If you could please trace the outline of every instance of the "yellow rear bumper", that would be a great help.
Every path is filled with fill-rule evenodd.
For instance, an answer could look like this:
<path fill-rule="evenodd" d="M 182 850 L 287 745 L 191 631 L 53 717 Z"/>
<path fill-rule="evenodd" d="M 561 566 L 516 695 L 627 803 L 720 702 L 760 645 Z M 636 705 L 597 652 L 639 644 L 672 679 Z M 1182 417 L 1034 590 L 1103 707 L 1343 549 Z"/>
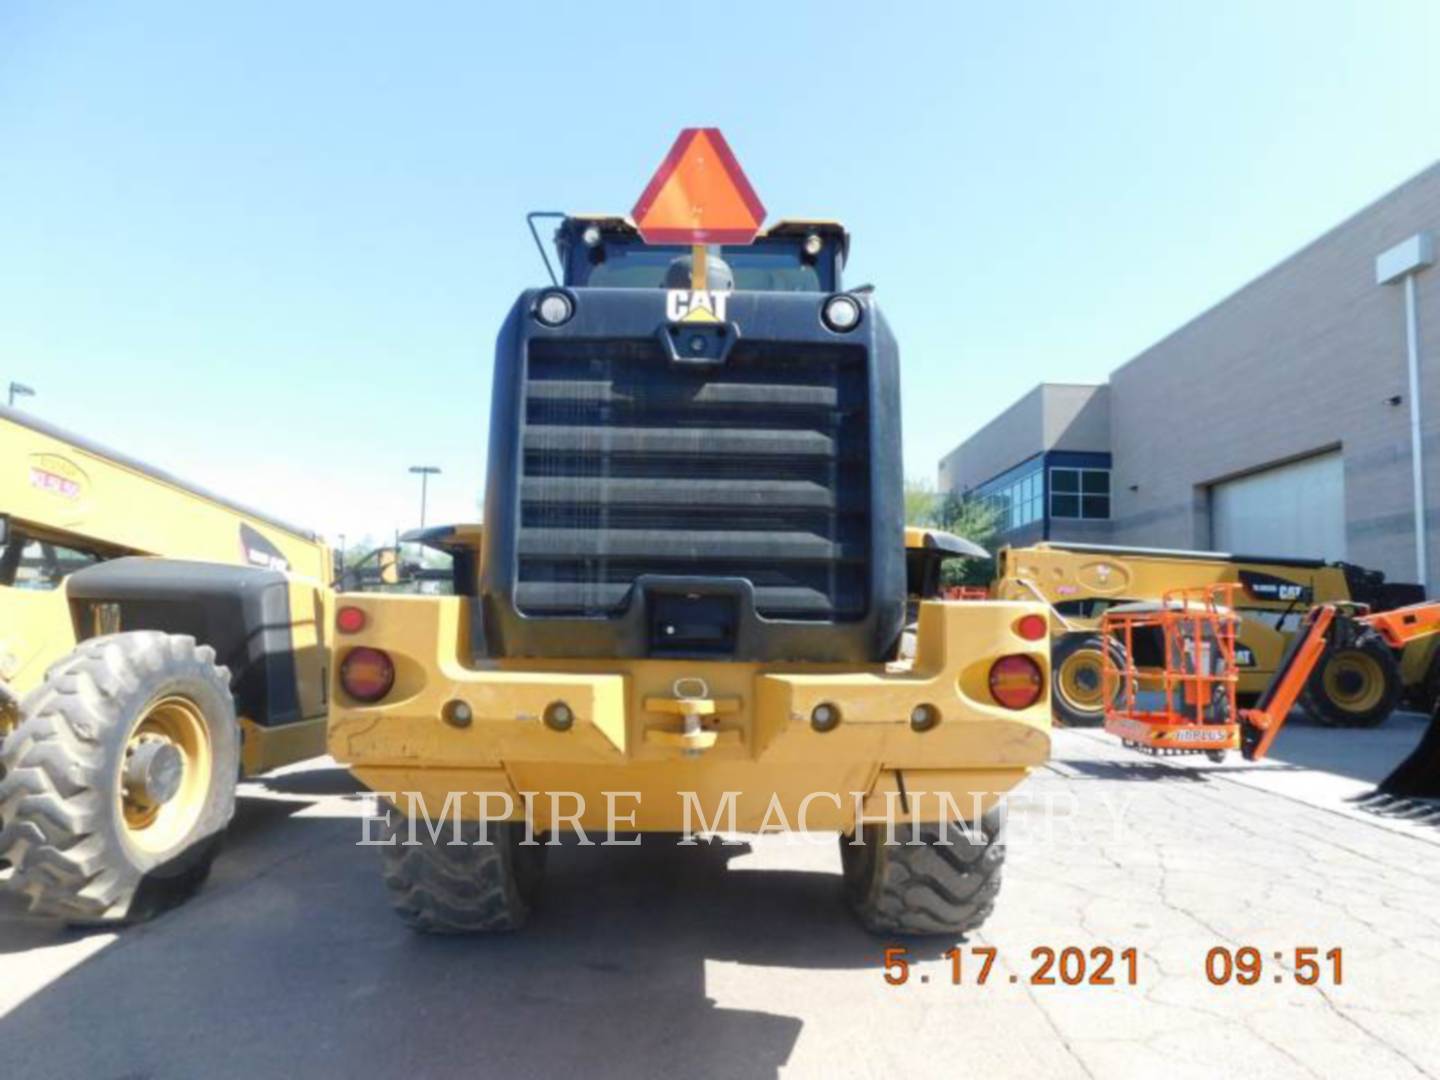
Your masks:
<path fill-rule="evenodd" d="M 786 828 L 803 827 L 849 831 L 858 816 L 936 818 L 925 806 L 947 797 L 968 816 L 987 807 L 1049 754 L 1048 641 L 1026 642 L 1015 630 L 1021 617 L 1044 607 L 1018 602 L 923 603 L 914 662 L 857 669 L 834 666 L 666 660 L 610 661 L 497 661 L 470 668 L 466 600 L 368 594 L 339 597 L 338 604 L 366 611 L 366 630 L 336 638 L 336 671 L 350 649 L 362 645 L 386 650 L 396 665 L 396 686 L 381 703 L 366 706 L 350 700 L 336 679 L 329 732 L 329 751 L 378 792 L 416 793 L 432 812 L 460 794 L 461 816 L 493 815 L 509 798 L 544 827 L 555 818 L 576 815 L 584 827 L 602 827 L 619 813 L 625 828 L 680 831 L 723 810 L 726 829 Z M 1044 689 L 1035 704 L 1021 711 L 1003 708 L 989 695 L 989 667 L 1001 655 L 1026 654 L 1038 664 Z M 815 711 L 822 704 L 839 713 L 831 730 L 816 730 Z M 911 714 L 924 705 L 939 722 L 915 731 Z M 572 722 L 561 730 L 544 718 L 562 702 Z"/>

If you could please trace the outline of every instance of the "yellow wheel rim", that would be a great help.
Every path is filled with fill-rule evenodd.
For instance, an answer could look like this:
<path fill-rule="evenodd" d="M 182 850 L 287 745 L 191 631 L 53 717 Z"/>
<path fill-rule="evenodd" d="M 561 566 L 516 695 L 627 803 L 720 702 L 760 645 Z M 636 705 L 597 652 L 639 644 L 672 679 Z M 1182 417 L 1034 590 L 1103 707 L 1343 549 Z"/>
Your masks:
<path fill-rule="evenodd" d="M 1385 690 L 1384 674 L 1378 661 L 1366 653 L 1350 651 L 1336 654 L 1326 665 L 1323 675 L 1323 685 L 1327 699 L 1344 710 L 1359 713 L 1370 711 L 1381 703 Z"/>
<path fill-rule="evenodd" d="M 201 817 L 211 785 L 213 759 L 209 733 L 200 708 L 188 698 L 170 695 L 155 702 L 144 712 L 128 738 L 117 787 L 120 814 L 127 840 L 137 848 L 151 854 L 166 852 L 183 840 Z M 159 801 L 133 779 L 128 768 L 138 754 L 154 754 L 158 749 L 173 761 L 177 753 L 180 764 L 178 784 L 169 796 Z"/>
<path fill-rule="evenodd" d="M 1081 712 L 1100 713 L 1103 709 L 1103 681 L 1102 658 L 1098 653 L 1088 650 L 1079 650 L 1066 657 L 1061 663 L 1057 672 L 1057 691 L 1069 707 Z"/>

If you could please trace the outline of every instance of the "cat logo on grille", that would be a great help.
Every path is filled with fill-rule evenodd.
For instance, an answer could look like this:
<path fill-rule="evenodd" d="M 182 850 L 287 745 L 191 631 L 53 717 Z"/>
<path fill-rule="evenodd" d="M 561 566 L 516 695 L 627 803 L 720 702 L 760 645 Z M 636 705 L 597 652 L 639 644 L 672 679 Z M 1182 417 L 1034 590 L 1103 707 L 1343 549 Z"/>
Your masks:
<path fill-rule="evenodd" d="M 672 323 L 721 323 L 725 322 L 728 291 L 672 289 L 666 293 L 666 320 Z"/>

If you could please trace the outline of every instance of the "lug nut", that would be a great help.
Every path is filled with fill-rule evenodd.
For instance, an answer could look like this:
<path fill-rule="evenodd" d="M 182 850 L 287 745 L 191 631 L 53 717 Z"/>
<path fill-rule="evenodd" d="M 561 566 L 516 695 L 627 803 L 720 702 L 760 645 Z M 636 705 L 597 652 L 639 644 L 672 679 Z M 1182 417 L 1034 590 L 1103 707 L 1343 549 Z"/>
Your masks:
<path fill-rule="evenodd" d="M 546 708 L 543 718 L 545 724 L 553 730 L 561 732 L 569 730 L 573 726 L 574 720 L 573 712 L 565 702 L 553 702 Z"/>
<path fill-rule="evenodd" d="M 821 733 L 833 730 L 840 721 L 840 712 L 835 705 L 828 703 L 821 703 L 814 707 L 811 716 L 811 725 L 814 730 Z"/>

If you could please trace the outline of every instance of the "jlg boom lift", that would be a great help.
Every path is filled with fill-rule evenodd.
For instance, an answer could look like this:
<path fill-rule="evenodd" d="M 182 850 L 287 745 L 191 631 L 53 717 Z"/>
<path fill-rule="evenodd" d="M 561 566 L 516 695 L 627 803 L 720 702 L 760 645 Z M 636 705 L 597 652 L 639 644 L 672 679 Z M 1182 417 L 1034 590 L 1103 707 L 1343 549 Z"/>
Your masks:
<path fill-rule="evenodd" d="M 1367 612 L 1363 605 L 1324 603 L 1310 609 L 1278 665 L 1274 677 L 1253 708 L 1236 708 L 1235 642 L 1238 618 L 1234 608 L 1235 584 L 1169 592 L 1159 604 L 1122 605 L 1104 614 L 1102 633 L 1124 646 L 1105 661 L 1106 729 L 1130 745 L 1155 753 L 1207 753 L 1215 759 L 1238 747 L 1247 760 L 1263 760 L 1317 669 L 1335 652 L 1381 645 L 1395 651 L 1440 635 L 1440 602 L 1428 602 L 1380 612 Z M 1440 711 L 1438 707 L 1418 748 L 1378 786 L 1382 793 L 1401 797 L 1440 798 Z M 1139 665 L 1128 659 L 1140 652 L 1163 657 L 1159 666 Z"/>
<path fill-rule="evenodd" d="M 845 892 L 865 925 L 882 932 L 959 932 L 980 924 L 994 905 L 1003 853 L 1001 796 L 1049 754 L 1048 619 L 1041 603 L 919 601 L 913 657 L 901 657 L 907 602 L 896 342 L 869 291 L 845 291 L 841 279 L 849 236 L 833 222 L 783 222 L 760 231 L 764 212 L 717 130 L 684 131 L 631 217 L 560 215 L 554 285 L 521 294 L 497 341 L 484 530 L 429 530 L 427 542 L 455 553 L 455 596 L 345 596 L 336 616 L 338 654 L 330 739 L 332 753 L 393 804 L 383 869 L 395 911 L 416 930 L 497 931 L 520 925 L 535 903 L 544 848 L 525 844 L 525 818 L 539 832 L 573 826 L 604 831 L 615 795 L 627 830 L 673 832 L 721 821 L 723 830 L 801 827 L 840 834 Z M 440 818 L 453 806 L 467 842 L 415 822 L 422 813 Z M 915 545 L 939 558 L 944 538 L 914 533 Z M 936 582 L 918 557 L 914 577 Z"/>
<path fill-rule="evenodd" d="M 1165 594 L 1188 588 L 1195 599 L 1210 585 L 1231 585 L 1227 606 L 1237 617 L 1234 645 L 1237 699 L 1251 705 L 1273 681 L 1281 658 L 1299 630 L 1304 615 L 1317 603 L 1362 604 L 1372 611 L 1387 610 L 1424 600 L 1424 591 L 1415 585 L 1387 581 L 1383 573 L 1351 564 L 1293 557 L 1272 557 L 1047 541 L 1028 546 L 1001 548 L 991 593 L 1000 598 L 1042 598 L 1052 604 L 1052 702 L 1057 720 L 1071 726 L 1099 725 L 1106 713 L 1101 674 L 1107 650 L 1111 666 L 1125 661 L 1123 642 L 1098 634 L 1102 613 L 1118 605 L 1158 602 Z M 1334 726 L 1374 726 L 1383 722 L 1406 693 L 1430 702 L 1440 695 L 1440 663 L 1427 641 L 1397 654 L 1376 637 L 1345 648 L 1332 648 L 1301 693 L 1304 706 L 1317 721 Z"/>

